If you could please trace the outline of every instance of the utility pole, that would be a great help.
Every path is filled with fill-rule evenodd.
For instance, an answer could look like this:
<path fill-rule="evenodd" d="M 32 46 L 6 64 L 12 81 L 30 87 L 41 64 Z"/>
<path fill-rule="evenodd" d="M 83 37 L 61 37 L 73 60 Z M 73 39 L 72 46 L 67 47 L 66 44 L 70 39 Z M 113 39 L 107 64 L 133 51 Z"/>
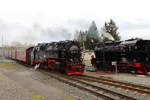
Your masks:
<path fill-rule="evenodd" d="M 4 50 L 3 43 L 3 32 L 2 34 L 2 56 L 4 56 L 4 51 L 3 48 Z"/>
<path fill-rule="evenodd" d="M 2 34 L 2 48 L 3 46 L 3 32 Z"/>
<path fill-rule="evenodd" d="M 3 33 L 1 33 L 1 52 L 0 50 L 1 56 L 1 62 L 3 62 L 3 55 L 4 57 L 3 50 Z"/>

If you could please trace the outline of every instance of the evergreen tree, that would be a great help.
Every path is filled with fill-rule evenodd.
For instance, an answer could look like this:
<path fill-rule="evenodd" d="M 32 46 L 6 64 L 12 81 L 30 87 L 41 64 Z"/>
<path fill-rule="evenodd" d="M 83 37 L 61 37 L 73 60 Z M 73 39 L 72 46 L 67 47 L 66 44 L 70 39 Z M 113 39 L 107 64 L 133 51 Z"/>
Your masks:
<path fill-rule="evenodd" d="M 111 19 L 110 22 L 105 22 L 103 30 L 104 28 L 105 32 L 109 33 L 114 39 L 115 40 L 120 40 L 122 38 L 119 36 L 119 32 L 116 31 L 118 31 L 118 27 L 117 27 L 115 22 Z M 107 40 L 109 39 L 104 39 L 104 41 Z"/>
<path fill-rule="evenodd" d="M 92 23 L 89 28 L 87 32 L 86 31 L 87 35 L 85 43 L 85 48 L 91 50 L 95 49 L 94 48 L 94 44 L 98 42 L 100 38 L 99 37 L 98 30 L 96 25 L 94 21 L 92 21 Z"/>
<path fill-rule="evenodd" d="M 99 39 L 99 37 L 97 27 L 94 21 L 92 21 L 92 23 L 87 32 L 87 36 L 91 38 L 98 39 Z"/>

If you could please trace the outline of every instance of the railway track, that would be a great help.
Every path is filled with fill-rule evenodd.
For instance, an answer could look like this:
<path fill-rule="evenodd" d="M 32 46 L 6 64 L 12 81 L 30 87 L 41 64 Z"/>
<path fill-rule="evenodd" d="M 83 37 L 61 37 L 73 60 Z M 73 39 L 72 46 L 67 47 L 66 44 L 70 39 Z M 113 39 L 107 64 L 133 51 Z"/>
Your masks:
<path fill-rule="evenodd" d="M 144 86 L 131 83 L 123 82 L 110 79 L 102 78 L 95 77 L 91 76 L 77 76 L 73 78 L 76 78 L 81 79 L 86 81 L 99 83 L 110 86 L 113 86 L 117 88 L 121 88 L 126 90 L 133 91 L 139 93 L 143 95 L 150 95 L 150 87 L 148 87 Z"/>
<path fill-rule="evenodd" d="M 71 76 L 71 77 L 69 76 L 57 73 L 56 75 L 56 73 L 52 73 L 44 70 L 41 70 L 39 71 L 53 78 L 57 79 L 57 80 L 69 85 L 84 91 L 88 92 L 93 95 L 97 97 L 101 98 L 105 100 L 137 100 L 136 98 L 128 96 L 129 95 L 126 95 L 112 91 L 98 86 L 91 84 L 87 82 L 83 81 L 83 77 L 85 81 L 85 77 L 85 76 L 80 76 L 76 76 L 76 78 Z M 23 65 L 26 66 L 30 67 L 30 65 L 27 65 L 27 64 L 23 62 L 17 61 L 18 62 Z M 88 80 L 86 79 L 88 82 L 89 80 L 88 78 Z M 81 77 L 82 77 L 82 81 L 81 78 Z"/>
<path fill-rule="evenodd" d="M 49 75 L 49 76 L 58 80 L 62 82 L 70 85 L 81 90 L 91 93 L 91 94 L 104 99 L 105 100 L 137 100 L 136 98 L 130 97 L 126 95 L 112 91 L 104 88 L 93 85 L 83 81 L 76 78 L 60 74 L 52 73 L 40 70 L 41 71 L 45 74 Z"/>

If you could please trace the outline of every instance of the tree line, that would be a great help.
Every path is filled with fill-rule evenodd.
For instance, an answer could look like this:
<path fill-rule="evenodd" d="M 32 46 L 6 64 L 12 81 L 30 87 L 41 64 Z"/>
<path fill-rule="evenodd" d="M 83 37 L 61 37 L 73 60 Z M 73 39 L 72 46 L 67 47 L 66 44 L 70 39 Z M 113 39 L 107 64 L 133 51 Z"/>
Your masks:
<path fill-rule="evenodd" d="M 74 40 L 79 42 L 81 47 L 84 49 L 93 50 L 94 48 L 94 44 L 100 42 L 111 41 L 109 40 L 113 41 L 111 40 L 119 41 L 121 38 L 118 31 L 118 28 L 115 22 L 111 19 L 110 20 L 110 21 L 104 23 L 104 25 L 100 30 L 100 32 L 98 29 L 95 22 L 96 21 L 92 21 L 92 22 L 88 30 L 84 31 L 80 30 L 81 31 L 76 31 L 74 38 Z"/>

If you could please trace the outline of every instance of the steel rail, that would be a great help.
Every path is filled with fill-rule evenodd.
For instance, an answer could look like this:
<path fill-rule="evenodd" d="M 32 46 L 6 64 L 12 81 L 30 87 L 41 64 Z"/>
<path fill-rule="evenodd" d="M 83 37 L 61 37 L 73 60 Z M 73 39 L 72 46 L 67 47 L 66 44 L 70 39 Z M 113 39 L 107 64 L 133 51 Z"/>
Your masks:
<path fill-rule="evenodd" d="M 150 95 L 150 88 L 149 87 L 145 87 L 140 85 L 129 83 L 122 82 L 109 79 L 101 78 L 90 76 L 79 76 L 76 78 L 82 79 L 86 81 L 95 82 L 100 83 L 106 85 L 113 86 L 121 88 L 131 90 L 129 91 L 134 91 L 140 93 Z"/>
<path fill-rule="evenodd" d="M 110 95 L 113 95 L 113 97 L 117 97 L 115 96 L 119 97 L 119 100 L 136 100 L 136 98 L 130 97 L 126 95 L 121 94 L 107 89 L 97 86 L 91 84 L 80 80 L 72 77 L 60 74 L 59 75 L 59 76 L 53 78 L 57 78 L 60 77 L 58 78 L 62 77 L 68 80 L 68 79 L 72 81 L 74 81 L 72 82 L 71 83 L 69 82 L 71 84 L 69 85 L 73 85 L 73 86 L 78 88 L 77 83 L 79 84 L 83 84 L 85 86 L 79 86 L 79 89 L 82 89 L 87 91 L 95 95 L 96 96 L 102 97 L 103 98 L 107 100 L 112 99 L 116 100 L 116 98 L 112 98 L 112 97 L 107 98 L 109 94 Z M 44 70 L 44 74 L 45 73 L 50 76 L 52 75 L 48 72 L 45 72 Z M 90 87 L 94 89 L 95 90 L 92 90 L 85 87 Z M 99 93 L 99 91 L 102 91 L 102 93 Z M 73 82 L 77 82 L 74 84 Z M 59 79 L 60 81 L 62 80 L 60 79 Z M 64 83 L 68 83 L 67 82 L 69 81 L 66 82 Z M 64 80 L 62 81 L 64 82 Z M 107 96 L 106 94 L 107 92 Z"/>

